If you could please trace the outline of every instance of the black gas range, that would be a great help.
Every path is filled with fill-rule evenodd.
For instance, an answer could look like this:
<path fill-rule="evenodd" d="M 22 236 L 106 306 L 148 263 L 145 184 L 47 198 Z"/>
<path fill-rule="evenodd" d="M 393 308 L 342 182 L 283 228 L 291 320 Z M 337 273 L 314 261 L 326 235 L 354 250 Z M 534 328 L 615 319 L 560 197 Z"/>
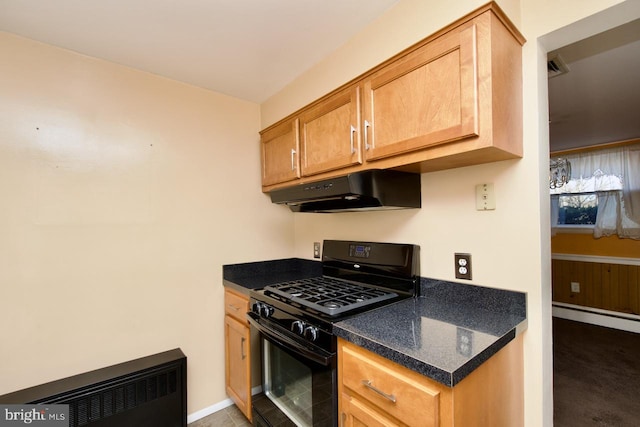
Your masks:
<path fill-rule="evenodd" d="M 326 426 L 337 425 L 337 402 L 336 361 L 337 339 L 332 331 L 333 323 L 354 315 L 416 295 L 419 278 L 419 246 L 408 244 L 325 240 L 323 244 L 322 276 L 273 284 L 250 292 L 252 310 L 247 315 L 253 328 L 260 332 L 262 344 L 263 394 L 254 400 L 254 425 L 261 426 L 289 425 L 294 426 Z"/>

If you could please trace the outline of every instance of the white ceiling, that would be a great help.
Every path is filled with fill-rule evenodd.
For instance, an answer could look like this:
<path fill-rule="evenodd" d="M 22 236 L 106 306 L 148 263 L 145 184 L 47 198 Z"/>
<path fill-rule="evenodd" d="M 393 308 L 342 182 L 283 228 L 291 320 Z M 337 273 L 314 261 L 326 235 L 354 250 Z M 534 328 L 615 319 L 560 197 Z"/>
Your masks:
<path fill-rule="evenodd" d="M 549 108 L 550 148 L 552 152 L 580 147 L 640 138 L 640 19 L 569 45 L 549 53 L 548 57 L 552 58 L 559 54 L 569 68 L 569 72 L 549 79 Z"/>
<path fill-rule="evenodd" d="M 396 0 L 0 0 L 0 30 L 142 70 L 257 103 L 263 102 L 318 62 L 395 4 Z M 549 82 L 550 138 L 551 151 L 555 151 L 640 137 L 640 19 L 629 24 L 551 52 L 549 57 L 559 54 L 570 69 L 569 73 L 551 78 Z"/>
<path fill-rule="evenodd" d="M 340 46 L 396 3 L 397 0 L 0 0 L 0 30 L 195 85 L 246 100 L 261 103 Z"/>

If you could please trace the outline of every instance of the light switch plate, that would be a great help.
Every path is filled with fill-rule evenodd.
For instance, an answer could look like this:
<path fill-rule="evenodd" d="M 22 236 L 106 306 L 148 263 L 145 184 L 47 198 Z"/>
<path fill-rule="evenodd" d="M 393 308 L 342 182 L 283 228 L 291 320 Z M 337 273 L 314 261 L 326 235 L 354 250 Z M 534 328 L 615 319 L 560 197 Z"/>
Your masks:
<path fill-rule="evenodd" d="M 476 186 L 476 210 L 496 210 L 496 201 L 495 196 L 494 187 L 493 183 L 489 183 L 485 184 L 480 184 Z"/>

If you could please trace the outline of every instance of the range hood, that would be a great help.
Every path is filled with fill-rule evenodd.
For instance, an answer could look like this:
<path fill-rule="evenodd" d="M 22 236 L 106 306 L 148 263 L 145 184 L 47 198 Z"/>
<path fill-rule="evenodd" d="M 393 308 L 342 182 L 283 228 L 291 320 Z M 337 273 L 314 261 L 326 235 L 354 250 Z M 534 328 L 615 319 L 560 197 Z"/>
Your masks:
<path fill-rule="evenodd" d="M 376 169 L 352 173 L 347 175 L 316 182 L 303 184 L 271 191 L 270 195 L 273 203 L 288 205 L 292 212 L 332 212 L 421 208 L 421 193 L 420 174 L 389 170 L 380 170 Z"/>

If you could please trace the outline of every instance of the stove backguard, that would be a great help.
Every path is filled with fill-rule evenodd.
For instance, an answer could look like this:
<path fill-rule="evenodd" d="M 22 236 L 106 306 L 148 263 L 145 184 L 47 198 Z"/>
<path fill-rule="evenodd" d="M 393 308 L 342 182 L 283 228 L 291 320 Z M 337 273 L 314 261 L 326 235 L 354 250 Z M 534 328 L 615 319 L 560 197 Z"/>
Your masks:
<path fill-rule="evenodd" d="M 419 250 L 419 245 L 390 243 L 325 240 L 323 246 L 323 255 L 322 259 L 323 275 L 340 279 L 367 284 L 391 290 L 400 294 L 411 295 L 417 295 L 420 271 Z"/>

